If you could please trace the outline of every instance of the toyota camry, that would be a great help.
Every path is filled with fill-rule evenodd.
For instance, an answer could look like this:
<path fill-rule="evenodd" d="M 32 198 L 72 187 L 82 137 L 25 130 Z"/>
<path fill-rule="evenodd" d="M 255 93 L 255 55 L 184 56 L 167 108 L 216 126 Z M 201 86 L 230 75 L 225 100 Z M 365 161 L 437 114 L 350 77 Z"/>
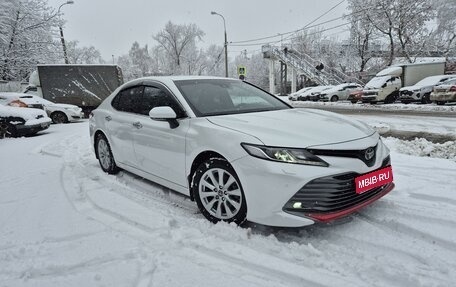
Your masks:
<path fill-rule="evenodd" d="M 117 89 L 90 115 L 90 132 L 93 149 L 103 171 L 114 174 L 123 169 L 186 195 L 195 201 L 202 214 L 212 222 L 225 221 L 240 224 L 246 220 L 266 225 L 295 227 L 334 220 L 351 214 L 377 200 L 392 190 L 394 186 L 389 150 L 382 142 L 378 133 L 366 125 L 350 118 L 321 110 L 294 108 L 276 97 L 244 81 L 224 78 L 171 76 L 142 78 L 128 82 Z"/>

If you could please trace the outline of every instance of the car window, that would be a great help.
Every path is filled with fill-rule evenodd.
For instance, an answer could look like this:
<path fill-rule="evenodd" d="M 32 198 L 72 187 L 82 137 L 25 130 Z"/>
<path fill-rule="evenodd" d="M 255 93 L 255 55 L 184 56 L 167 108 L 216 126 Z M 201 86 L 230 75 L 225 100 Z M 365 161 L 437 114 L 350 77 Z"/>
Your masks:
<path fill-rule="evenodd" d="M 128 88 L 119 92 L 113 100 L 111 104 L 117 110 L 121 111 L 134 113 L 138 113 L 139 107 L 138 109 L 138 104 L 140 103 L 143 91 L 144 86 L 136 86 L 134 87 Z"/>
<path fill-rule="evenodd" d="M 165 106 L 169 106 L 175 111 L 178 118 L 186 117 L 185 113 L 174 98 L 170 94 L 163 90 L 159 88 L 150 86 L 145 86 L 142 99 L 138 107 L 138 113 L 148 115 L 151 109 L 155 107 Z"/>

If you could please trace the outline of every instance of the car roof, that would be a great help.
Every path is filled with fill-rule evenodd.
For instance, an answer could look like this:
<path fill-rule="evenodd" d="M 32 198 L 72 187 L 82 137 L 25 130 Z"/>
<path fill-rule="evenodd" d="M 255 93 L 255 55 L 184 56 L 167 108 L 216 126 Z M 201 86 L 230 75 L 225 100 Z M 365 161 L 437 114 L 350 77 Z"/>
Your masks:
<path fill-rule="evenodd" d="M 218 77 L 210 76 L 176 76 L 172 75 L 174 76 L 158 76 L 144 77 L 129 81 L 123 85 L 124 87 L 137 84 L 151 82 L 161 82 L 165 84 L 171 84 L 175 81 L 186 80 L 223 80 L 240 81 L 239 79 L 233 78 Z"/>

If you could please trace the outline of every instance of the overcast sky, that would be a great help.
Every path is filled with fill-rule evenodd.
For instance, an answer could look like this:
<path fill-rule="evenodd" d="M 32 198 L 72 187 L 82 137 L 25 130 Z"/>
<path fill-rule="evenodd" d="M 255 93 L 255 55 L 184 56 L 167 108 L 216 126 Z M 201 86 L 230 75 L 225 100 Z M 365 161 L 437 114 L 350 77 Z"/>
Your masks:
<path fill-rule="evenodd" d="M 67 21 L 64 27 L 65 40 L 77 40 L 83 46 L 95 46 L 106 60 L 110 60 L 113 54 L 116 57 L 127 53 L 135 40 L 142 44 L 157 45 L 151 37 L 165 27 L 166 22 L 171 21 L 176 24 L 185 24 L 194 23 L 205 32 L 204 42 L 199 44 L 203 47 L 212 44 L 223 45 L 223 22 L 221 16 L 211 15 L 210 11 L 215 11 L 225 16 L 228 38 L 228 42 L 246 40 L 274 35 L 299 29 L 326 12 L 341 1 L 337 0 L 288 0 L 276 1 L 254 0 L 196 0 L 192 1 L 176 0 L 74 0 L 74 5 L 66 5 L 62 7 L 63 17 Z M 344 2 L 316 22 L 316 24 L 342 16 L 346 11 L 346 2 Z M 229 46 L 230 56 L 234 56 L 245 48 L 250 52 L 260 51 L 261 46 L 253 46 L 239 47 Z M 327 31 L 326 35 L 336 35 L 347 29 L 347 25 L 336 29 Z M 343 19 L 320 26 L 325 28 L 329 28 L 345 23 Z M 67 0 L 48 0 L 50 5 L 56 8 Z M 279 37 L 265 41 L 281 40 Z"/>

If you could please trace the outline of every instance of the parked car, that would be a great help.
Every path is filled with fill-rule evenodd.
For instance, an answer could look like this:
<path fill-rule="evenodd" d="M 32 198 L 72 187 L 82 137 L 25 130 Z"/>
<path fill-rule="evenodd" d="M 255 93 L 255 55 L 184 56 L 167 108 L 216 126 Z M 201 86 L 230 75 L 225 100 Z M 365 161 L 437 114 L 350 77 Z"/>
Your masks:
<path fill-rule="evenodd" d="M 364 90 L 356 90 L 352 92 L 351 92 L 348 97 L 347 100 L 354 104 L 358 102 L 358 101 L 362 101 L 362 97 L 364 94 Z"/>
<path fill-rule="evenodd" d="M 382 197 L 393 189 L 392 174 L 389 151 L 382 142 L 378 133 L 368 126 L 353 119 L 326 111 L 294 108 L 272 95 L 248 83 L 234 79 L 210 77 L 171 76 L 142 78 L 128 82 L 117 89 L 92 112 L 89 122 L 91 142 L 102 170 L 113 175 L 121 168 L 189 196 L 196 202 L 202 214 L 212 222 L 225 221 L 239 224 L 247 220 L 267 225 L 296 227 L 333 220 L 348 215 Z"/>
<path fill-rule="evenodd" d="M 414 85 L 412 86 L 404 87 L 399 90 L 400 96 L 400 101 L 403 103 L 418 102 L 427 103 L 431 103 L 430 95 L 434 87 L 444 82 L 449 79 L 456 77 L 456 75 L 441 75 L 437 76 L 433 76 L 427 77 L 423 79 Z"/>
<path fill-rule="evenodd" d="M 331 86 L 317 86 L 303 93 L 299 96 L 298 95 L 298 100 L 305 101 L 311 100 L 315 100 L 315 101 L 319 99 L 319 96 L 321 92 L 328 89 L 334 87 L 330 85 Z"/>
<path fill-rule="evenodd" d="M 311 89 L 313 87 L 306 87 L 304 88 L 299 90 L 295 92 L 290 94 L 288 97 L 289 100 L 294 101 L 298 100 L 298 97 L 303 93 Z"/>
<path fill-rule="evenodd" d="M 335 102 L 341 100 L 347 100 L 350 93 L 357 90 L 362 91 L 363 87 L 361 85 L 354 83 L 343 83 L 325 91 L 320 94 L 320 100 L 323 101 L 328 101 Z"/>
<path fill-rule="evenodd" d="M 433 91 L 430 96 L 430 100 L 437 103 L 438 105 L 442 105 L 448 102 L 456 102 L 456 78 L 451 78 L 437 86 L 434 87 Z"/>
<path fill-rule="evenodd" d="M 46 129 L 50 126 L 51 120 L 46 114 L 43 110 L 32 108 L 23 108 L 7 106 L 0 104 L 0 138 L 21 136 L 30 135 L 36 134 L 38 132 Z"/>
<path fill-rule="evenodd" d="M 0 93 L 0 102 L 5 102 L 11 105 L 17 105 L 19 101 L 24 103 L 30 108 L 43 108 L 55 124 L 64 123 L 77 121 L 83 118 L 84 114 L 82 113 L 82 109 L 75 105 L 54 103 L 52 102 L 37 96 L 29 94 L 17 93 Z"/>

